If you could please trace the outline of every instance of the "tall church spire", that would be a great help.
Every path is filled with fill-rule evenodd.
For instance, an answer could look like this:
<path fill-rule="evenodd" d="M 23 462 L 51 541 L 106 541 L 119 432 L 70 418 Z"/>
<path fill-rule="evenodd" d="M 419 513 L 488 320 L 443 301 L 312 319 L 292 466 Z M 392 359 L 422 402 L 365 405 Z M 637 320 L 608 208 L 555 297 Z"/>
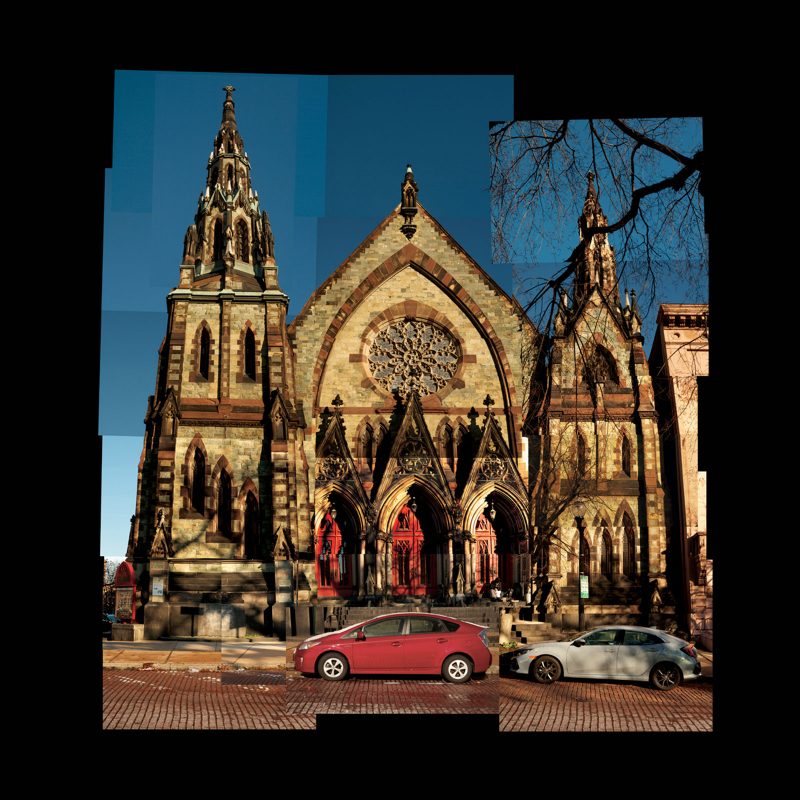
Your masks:
<path fill-rule="evenodd" d="M 231 277 L 235 272 L 253 279 L 266 288 L 277 288 L 277 279 L 275 274 L 274 241 L 268 214 L 260 209 L 258 194 L 251 185 L 251 167 L 236 120 L 233 96 L 234 86 L 223 86 L 225 92 L 220 127 L 214 139 L 213 149 L 209 155 L 205 191 L 200 195 L 194 222 L 187 230 L 184 242 L 183 267 L 193 267 L 193 273 L 182 274 L 182 285 L 215 272 Z"/>
<path fill-rule="evenodd" d="M 577 304 L 587 297 L 594 286 L 598 286 L 601 292 L 609 298 L 613 305 L 618 306 L 616 266 L 614 249 L 608 242 L 608 234 L 595 234 L 587 244 L 580 261 L 577 263 L 574 287 L 574 298 Z M 588 185 L 582 214 L 578 221 L 580 239 L 584 241 L 588 228 L 608 225 L 608 221 L 601 208 L 594 183 L 594 174 L 590 171 L 587 175 Z"/>

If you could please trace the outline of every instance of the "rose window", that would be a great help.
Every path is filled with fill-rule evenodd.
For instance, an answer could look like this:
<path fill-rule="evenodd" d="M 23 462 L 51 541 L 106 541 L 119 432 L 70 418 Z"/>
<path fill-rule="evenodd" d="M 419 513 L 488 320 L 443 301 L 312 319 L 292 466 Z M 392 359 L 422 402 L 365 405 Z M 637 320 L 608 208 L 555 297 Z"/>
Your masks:
<path fill-rule="evenodd" d="M 454 376 L 460 355 L 459 344 L 449 332 L 437 324 L 427 321 L 409 319 L 390 325 L 379 332 L 371 345 L 368 356 L 369 366 L 373 378 L 388 392 L 398 391 L 403 397 L 415 391 L 421 396 L 434 393 L 444 388 Z"/>

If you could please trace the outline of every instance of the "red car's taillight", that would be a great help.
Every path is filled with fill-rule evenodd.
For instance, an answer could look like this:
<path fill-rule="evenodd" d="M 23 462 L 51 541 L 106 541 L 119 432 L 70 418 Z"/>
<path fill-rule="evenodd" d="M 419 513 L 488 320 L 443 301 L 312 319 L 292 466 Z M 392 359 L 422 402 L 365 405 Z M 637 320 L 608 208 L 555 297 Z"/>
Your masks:
<path fill-rule="evenodd" d="M 683 652 L 692 658 L 697 658 L 697 654 L 694 645 L 690 644 L 680 649 Z"/>

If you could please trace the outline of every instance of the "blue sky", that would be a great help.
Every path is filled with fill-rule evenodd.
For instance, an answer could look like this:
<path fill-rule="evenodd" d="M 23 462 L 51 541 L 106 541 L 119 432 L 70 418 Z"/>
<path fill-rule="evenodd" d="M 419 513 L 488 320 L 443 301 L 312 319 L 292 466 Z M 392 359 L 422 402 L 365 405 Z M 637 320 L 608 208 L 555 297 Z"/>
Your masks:
<path fill-rule="evenodd" d="M 197 200 L 205 185 L 205 166 L 221 119 L 224 84 L 234 84 L 237 121 L 252 165 L 252 178 L 263 208 L 269 212 L 275 239 L 280 284 L 290 298 L 289 320 L 299 312 L 308 296 L 348 256 L 397 203 L 406 164 L 412 163 L 422 203 L 509 294 L 513 291 L 512 267 L 490 261 L 488 121 L 513 119 L 513 79 L 509 76 L 292 76 L 240 74 L 119 71 L 115 76 L 113 162 L 106 174 L 102 297 L 99 432 L 103 438 L 101 526 L 101 553 L 108 557 L 124 555 L 135 498 L 138 461 L 141 453 L 147 397 L 154 392 L 158 348 L 166 330 L 166 294 L 176 285 L 185 229 L 193 221 Z M 656 302 L 702 301 L 677 283 L 660 285 Z M 564 222 L 564 258 L 577 242 L 577 207 Z M 539 262 L 536 273 L 554 274 L 562 264 Z M 644 328 L 649 352 L 655 312 Z M 689 138 L 700 140 L 700 125 L 691 122 Z"/>
<path fill-rule="evenodd" d="M 101 554 L 110 557 L 124 554 L 135 501 L 137 467 L 142 445 L 147 398 L 154 390 L 158 348 L 166 329 L 166 294 L 176 285 L 185 229 L 192 222 L 198 196 L 204 188 L 205 165 L 220 123 L 225 84 L 234 84 L 237 121 L 251 162 L 253 183 L 272 222 L 281 287 L 290 297 L 289 319 L 293 318 L 313 290 L 343 261 L 397 203 L 406 164 L 412 163 L 420 191 L 420 201 L 473 257 L 510 293 L 513 287 L 510 266 L 490 263 L 488 121 L 513 117 L 513 82 L 510 76 L 287 76 L 119 71 L 115 79 L 113 163 L 106 175 L 103 270 L 99 432 L 103 436 Z"/>

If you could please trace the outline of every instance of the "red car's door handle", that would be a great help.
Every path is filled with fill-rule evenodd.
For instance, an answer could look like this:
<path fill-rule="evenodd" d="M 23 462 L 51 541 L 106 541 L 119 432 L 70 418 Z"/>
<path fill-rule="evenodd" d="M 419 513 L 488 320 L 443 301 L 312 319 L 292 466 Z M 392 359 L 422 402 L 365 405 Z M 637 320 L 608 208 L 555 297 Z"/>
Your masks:
<path fill-rule="evenodd" d="M 437 641 L 437 643 L 445 643 L 449 640 L 445 638 L 439 638 L 435 641 Z"/>
<path fill-rule="evenodd" d="M 401 642 L 397 641 L 396 642 L 392 642 L 392 646 L 394 647 L 398 647 L 401 646 Z"/>

